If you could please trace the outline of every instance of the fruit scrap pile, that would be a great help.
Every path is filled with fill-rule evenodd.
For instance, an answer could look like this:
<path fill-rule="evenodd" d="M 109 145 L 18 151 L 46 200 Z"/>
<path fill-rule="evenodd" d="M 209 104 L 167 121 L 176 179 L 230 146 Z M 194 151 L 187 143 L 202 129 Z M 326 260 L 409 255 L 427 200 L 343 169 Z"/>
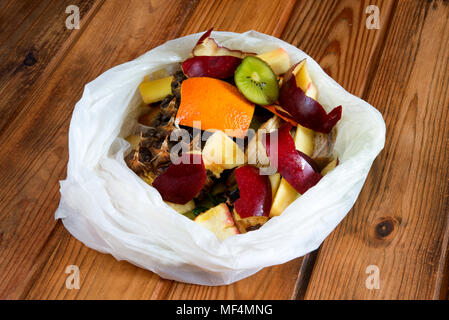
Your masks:
<path fill-rule="evenodd" d="M 146 77 L 139 87 L 146 111 L 138 120 L 142 129 L 140 135 L 133 135 L 127 138 L 133 148 L 126 158 L 127 165 L 145 181 L 158 190 L 165 202 L 175 210 L 210 230 L 221 240 L 233 235 L 256 230 L 272 217 L 280 215 L 288 205 L 320 181 L 323 176 L 337 166 L 338 160 L 333 150 L 336 134 L 335 124 L 341 119 L 342 107 L 338 106 L 328 113 L 317 100 L 318 92 L 307 70 L 306 59 L 293 65 L 286 51 L 281 48 L 260 54 L 232 50 L 218 45 L 211 36 L 212 28 L 202 36 L 193 49 L 190 57 L 181 64 L 181 70 L 170 77 L 164 69 Z M 173 133 L 183 130 L 188 136 L 187 140 Z M 177 155 L 179 161 L 171 161 L 170 153 Z M 272 168 L 270 175 L 261 173 Z M 200 138 L 194 131 L 202 133 Z"/>

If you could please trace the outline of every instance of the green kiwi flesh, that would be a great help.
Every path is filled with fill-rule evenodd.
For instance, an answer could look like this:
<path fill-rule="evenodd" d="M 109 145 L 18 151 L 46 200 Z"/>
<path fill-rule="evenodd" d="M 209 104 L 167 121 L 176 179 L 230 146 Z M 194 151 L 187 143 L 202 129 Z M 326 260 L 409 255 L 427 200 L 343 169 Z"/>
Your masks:
<path fill-rule="evenodd" d="M 234 80 L 237 87 L 242 94 L 250 101 L 256 104 L 263 105 L 269 105 L 275 103 L 279 96 L 279 85 L 275 74 L 266 62 L 254 56 L 249 56 L 244 58 L 242 62 L 238 67 L 235 72 Z"/>

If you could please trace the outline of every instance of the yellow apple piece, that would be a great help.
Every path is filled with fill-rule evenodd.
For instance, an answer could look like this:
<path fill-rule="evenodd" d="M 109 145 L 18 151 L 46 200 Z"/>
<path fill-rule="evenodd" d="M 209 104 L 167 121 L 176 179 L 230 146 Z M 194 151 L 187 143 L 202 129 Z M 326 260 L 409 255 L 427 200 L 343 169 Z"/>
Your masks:
<path fill-rule="evenodd" d="M 281 179 L 281 177 L 279 173 L 276 173 L 271 175 L 270 174 L 269 178 L 271 185 L 272 190 L 272 194 L 273 200 L 278 189 Z"/>
<path fill-rule="evenodd" d="M 215 234 L 219 240 L 223 240 L 230 236 L 234 235 L 239 233 L 231 214 L 226 204 L 222 203 L 217 206 L 212 208 L 207 211 L 202 213 L 195 218 L 194 221 L 199 224 L 206 228 Z"/>
<path fill-rule="evenodd" d="M 265 61 L 271 68 L 276 75 L 280 75 L 285 73 L 291 67 L 291 63 L 290 58 L 288 54 L 284 49 L 280 48 L 255 56 Z"/>
<path fill-rule="evenodd" d="M 140 142 L 140 135 L 129 135 L 125 140 L 130 143 L 132 150 L 136 150 Z"/>
<path fill-rule="evenodd" d="M 192 200 L 183 205 L 174 203 L 173 203 L 166 201 L 164 202 L 176 211 L 181 214 L 184 214 L 194 209 L 195 207 L 195 202 Z"/>
<path fill-rule="evenodd" d="M 310 129 L 304 127 L 300 125 L 298 125 L 296 129 L 295 138 L 294 136 L 295 146 L 297 150 L 299 150 L 309 156 L 313 155 L 314 147 L 314 131 Z"/>
<path fill-rule="evenodd" d="M 279 216 L 290 204 L 298 198 L 300 194 L 284 179 L 282 178 L 276 193 L 271 209 L 269 217 Z"/>
<path fill-rule="evenodd" d="M 156 102 L 161 101 L 167 96 L 172 94 L 171 84 L 174 78 L 173 76 L 168 77 L 156 80 L 142 82 L 139 86 L 139 90 L 144 103 L 148 104 Z"/>
<path fill-rule="evenodd" d="M 270 213 L 270 217 L 277 216 L 281 214 L 291 203 L 297 199 L 300 195 L 286 180 L 282 178 L 273 201 L 272 207 Z M 293 71 L 298 86 L 311 98 L 316 99 L 318 95 L 318 92 L 315 86 L 313 85 L 312 80 L 307 70 L 306 63 L 306 58 L 297 65 Z M 312 130 L 299 125 L 298 124 L 294 139 L 296 149 L 311 157 L 314 150 L 314 144 L 315 132 Z"/>
<path fill-rule="evenodd" d="M 209 170 L 218 178 L 224 170 L 232 169 L 245 163 L 245 154 L 235 142 L 228 136 L 221 131 L 216 131 L 208 138 L 203 149 L 202 153 L 204 164 L 206 169 Z"/>

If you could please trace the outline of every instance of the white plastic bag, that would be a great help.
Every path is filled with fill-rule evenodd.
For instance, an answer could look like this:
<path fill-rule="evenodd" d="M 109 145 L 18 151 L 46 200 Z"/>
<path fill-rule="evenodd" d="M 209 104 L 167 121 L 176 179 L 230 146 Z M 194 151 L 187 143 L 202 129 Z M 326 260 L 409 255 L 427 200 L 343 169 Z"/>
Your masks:
<path fill-rule="evenodd" d="M 310 74 L 319 91 L 318 99 L 328 111 L 339 104 L 343 106 L 342 118 L 338 124 L 338 136 L 334 147 L 341 163 L 317 184 L 288 207 L 281 216 L 272 218 L 260 230 L 230 237 L 220 242 L 213 233 L 173 210 L 163 202 L 158 192 L 135 175 L 125 164 L 124 157 L 130 146 L 123 138 L 130 134 L 135 123 L 134 116 L 140 104 L 137 88 L 144 76 L 162 68 L 173 69 L 186 59 L 202 33 L 192 35 L 170 41 L 129 62 L 110 69 L 86 86 L 81 100 L 76 104 L 70 125 L 69 140 L 69 160 L 66 180 L 61 181 L 61 201 L 55 217 L 61 219 L 70 233 L 89 247 L 150 270 L 165 278 L 191 283 L 207 285 L 219 285 L 228 284 L 249 276 L 265 267 L 283 263 L 315 250 L 351 209 L 361 189 L 373 161 L 385 144 L 385 124 L 380 113 L 366 102 L 348 93 L 324 72 L 316 62 L 300 50 L 276 38 L 252 31 L 241 34 L 226 32 L 213 32 L 212 37 L 222 44 L 232 49 L 261 53 L 281 47 L 288 51 L 293 63 L 306 57 Z"/>

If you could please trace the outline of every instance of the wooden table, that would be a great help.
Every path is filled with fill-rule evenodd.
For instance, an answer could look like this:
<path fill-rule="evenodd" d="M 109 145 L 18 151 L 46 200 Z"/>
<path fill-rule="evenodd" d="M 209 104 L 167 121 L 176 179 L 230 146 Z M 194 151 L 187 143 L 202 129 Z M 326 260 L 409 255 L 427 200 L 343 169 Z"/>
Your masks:
<path fill-rule="evenodd" d="M 394 0 L 328 0 L 324 1 L 264 0 L 154 0 L 148 1 L 84 0 L 0 0 L 0 298 L 51 299 L 446 299 L 448 290 L 449 192 L 449 5 L 446 1 Z M 349 91 L 376 106 L 384 116 L 387 127 L 386 147 L 375 162 L 358 200 L 347 216 L 316 252 L 281 265 L 267 268 L 252 276 L 229 286 L 213 287 L 190 285 L 162 279 L 155 274 L 89 249 L 70 235 L 54 217 L 59 198 L 59 180 L 64 180 L 68 156 L 67 133 L 74 104 L 80 99 L 84 85 L 111 67 L 135 58 L 170 39 L 211 28 L 240 32 L 252 29 L 276 36 L 306 51 L 323 66 L 326 72 Z M 79 29 L 68 30 L 65 25 L 67 5 L 79 6 L 81 20 Z M 66 289 L 67 265 L 80 266 L 80 289 Z M 379 7 L 380 29 L 368 29 L 366 9 L 370 4 Z M 377 266 L 380 278 L 379 290 L 366 287 L 370 264 Z"/>

